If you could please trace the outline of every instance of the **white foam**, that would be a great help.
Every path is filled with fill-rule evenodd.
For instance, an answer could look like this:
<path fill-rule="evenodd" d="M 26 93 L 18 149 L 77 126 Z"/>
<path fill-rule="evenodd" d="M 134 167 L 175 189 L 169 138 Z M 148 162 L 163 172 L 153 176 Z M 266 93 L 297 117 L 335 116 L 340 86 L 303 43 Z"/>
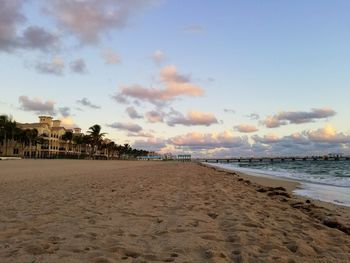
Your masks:
<path fill-rule="evenodd" d="M 318 200 L 337 204 L 350 207 L 350 191 L 349 187 L 343 187 L 326 185 L 307 183 L 302 183 L 300 188 L 294 190 L 293 193 L 297 194 L 297 195 L 310 197 L 310 198 Z"/>
<path fill-rule="evenodd" d="M 298 174 L 276 171 L 264 170 L 238 167 L 231 164 L 215 163 L 204 163 L 204 164 L 229 170 L 241 172 L 254 176 L 257 176 L 269 178 L 278 178 L 296 181 L 300 183 L 300 187 L 292 191 L 297 195 L 308 197 L 313 199 L 350 207 L 350 188 L 348 185 L 348 180 L 340 183 L 345 183 L 345 185 L 330 185 L 333 184 L 340 184 L 334 181 L 334 178 L 324 179 L 318 181 L 311 177 L 312 182 L 308 181 L 307 174 Z"/>

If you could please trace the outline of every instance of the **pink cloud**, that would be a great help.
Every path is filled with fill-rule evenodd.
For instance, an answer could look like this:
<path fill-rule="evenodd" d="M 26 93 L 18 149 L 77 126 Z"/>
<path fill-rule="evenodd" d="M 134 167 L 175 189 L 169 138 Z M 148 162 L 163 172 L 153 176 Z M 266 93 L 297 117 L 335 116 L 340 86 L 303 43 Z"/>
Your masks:
<path fill-rule="evenodd" d="M 139 137 L 150 138 L 154 138 L 154 135 L 150 132 L 145 132 L 142 131 L 138 132 L 129 132 L 128 135 L 130 137 Z"/>
<path fill-rule="evenodd" d="M 350 136 L 343 133 L 338 133 L 335 128 L 332 125 L 328 124 L 323 128 L 322 128 L 315 130 L 307 131 L 306 134 L 309 139 L 313 141 L 319 142 L 338 143 L 350 143 Z"/>
<path fill-rule="evenodd" d="M 261 137 L 257 135 L 253 136 L 254 141 L 258 143 L 269 144 L 280 142 L 282 138 L 281 138 L 274 134 L 268 134 Z"/>
<path fill-rule="evenodd" d="M 248 145 L 247 137 L 236 137 L 230 132 L 226 131 L 221 133 L 205 133 L 193 132 L 171 138 L 169 142 L 178 147 L 186 147 L 192 149 L 205 149 L 226 148 L 240 147 L 243 145 Z"/>
<path fill-rule="evenodd" d="M 210 125 L 218 123 L 218 121 L 214 114 L 195 111 L 189 111 L 186 116 L 183 115 L 179 112 L 173 110 L 170 114 L 172 115 L 167 121 L 168 126 L 173 126 L 179 124 L 187 126 L 201 125 L 206 126 L 210 126 Z"/>
<path fill-rule="evenodd" d="M 272 116 L 268 116 L 265 120 L 262 121 L 262 124 L 266 126 L 268 128 L 276 128 L 284 125 L 291 124 L 299 124 L 313 122 L 318 119 L 324 119 L 335 116 L 336 112 L 332 109 L 328 108 L 321 108 L 319 109 L 311 109 L 311 111 L 283 111 L 279 113 Z"/>
<path fill-rule="evenodd" d="M 73 117 L 67 116 L 69 117 L 62 118 L 61 121 L 61 126 L 65 127 L 66 128 L 71 129 L 77 127 L 76 123 L 75 122 L 72 118 Z"/>
<path fill-rule="evenodd" d="M 241 124 L 239 125 L 238 125 L 234 127 L 235 129 L 236 130 L 242 133 L 252 133 L 258 131 L 257 127 L 253 125 L 247 124 Z"/>
<path fill-rule="evenodd" d="M 157 138 L 149 138 L 145 140 L 136 140 L 133 144 L 133 148 L 139 149 L 143 149 L 145 150 L 158 152 L 162 150 L 162 148 L 166 147 L 166 143 L 163 139 Z"/>
<path fill-rule="evenodd" d="M 107 49 L 102 52 L 102 57 L 104 60 L 105 64 L 110 65 L 118 64 L 121 63 L 121 59 L 118 53 L 117 53 L 111 49 Z"/>
<path fill-rule="evenodd" d="M 142 101 L 146 101 L 153 104 L 158 106 L 175 99 L 186 96 L 187 97 L 198 97 L 204 95 L 204 90 L 200 87 L 192 83 L 191 82 L 189 77 L 184 75 L 179 74 L 175 66 L 168 66 L 163 68 L 160 72 L 160 76 L 161 84 L 163 84 L 164 88 L 147 88 L 137 84 L 128 86 L 121 86 L 120 93 L 114 96 L 115 99 L 120 102 L 122 98 L 124 103 L 128 99 L 134 99 Z"/>
<path fill-rule="evenodd" d="M 164 115 L 165 114 L 159 111 L 148 111 L 150 112 L 146 112 L 145 117 L 148 121 L 148 122 L 155 123 L 159 122 L 163 122 Z"/>

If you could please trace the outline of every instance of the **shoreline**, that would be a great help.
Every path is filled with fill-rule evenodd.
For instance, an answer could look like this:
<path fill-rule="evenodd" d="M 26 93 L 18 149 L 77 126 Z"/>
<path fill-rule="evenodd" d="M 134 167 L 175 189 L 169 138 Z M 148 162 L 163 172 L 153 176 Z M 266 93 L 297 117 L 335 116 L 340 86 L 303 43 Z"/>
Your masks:
<path fill-rule="evenodd" d="M 302 210 L 316 219 L 322 222 L 326 218 L 326 214 L 330 216 L 337 215 L 334 220 L 346 227 L 346 231 L 350 236 L 350 207 L 339 204 L 328 202 L 323 201 L 300 195 L 295 194 L 294 192 L 301 184 L 300 182 L 287 179 L 283 178 L 274 178 L 249 174 L 239 171 L 235 171 L 232 169 L 227 169 L 213 165 L 205 163 L 197 163 L 198 165 L 221 172 L 224 172 L 230 175 L 240 177 L 243 179 L 243 182 L 252 182 L 257 187 L 262 186 L 268 188 L 276 188 L 283 187 L 293 200 L 291 205 L 296 204 L 295 208 Z M 326 209 L 323 211 L 323 215 L 317 212 L 315 215 L 313 214 L 309 204 L 311 204 L 317 209 Z"/>
<path fill-rule="evenodd" d="M 227 172 L 233 172 L 239 174 L 243 177 L 251 180 L 256 183 L 260 184 L 264 186 L 283 186 L 288 192 L 288 193 L 298 197 L 299 198 L 305 200 L 310 199 L 319 204 L 321 204 L 326 207 L 332 207 L 334 206 L 339 207 L 343 207 L 350 210 L 350 205 L 344 205 L 340 202 L 321 200 L 311 196 L 299 194 L 296 192 L 307 190 L 303 186 L 311 185 L 316 186 L 337 187 L 335 186 L 326 184 L 304 181 L 296 179 L 273 176 L 267 174 L 250 172 L 236 170 L 233 168 L 231 169 L 219 166 L 209 163 L 200 163 L 205 166 L 219 169 L 223 170 Z"/>

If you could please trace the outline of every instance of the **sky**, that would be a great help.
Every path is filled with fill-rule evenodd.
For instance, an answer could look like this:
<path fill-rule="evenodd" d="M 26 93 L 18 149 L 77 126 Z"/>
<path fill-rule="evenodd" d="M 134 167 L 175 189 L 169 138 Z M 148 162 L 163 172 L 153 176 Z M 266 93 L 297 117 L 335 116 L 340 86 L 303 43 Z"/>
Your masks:
<path fill-rule="evenodd" d="M 85 131 L 94 124 L 100 124 L 108 137 L 120 144 L 129 143 L 134 147 L 165 153 L 190 153 L 194 156 L 216 156 L 220 157 L 298 155 L 321 155 L 334 152 L 350 154 L 350 125 L 349 120 L 350 72 L 350 2 L 337 0 L 281 1 L 237 0 L 204 1 L 166 0 L 0 0 L 0 114 L 10 114 L 17 122 L 36 122 L 39 115 L 50 115 L 61 120 L 66 128 L 79 127 Z"/>

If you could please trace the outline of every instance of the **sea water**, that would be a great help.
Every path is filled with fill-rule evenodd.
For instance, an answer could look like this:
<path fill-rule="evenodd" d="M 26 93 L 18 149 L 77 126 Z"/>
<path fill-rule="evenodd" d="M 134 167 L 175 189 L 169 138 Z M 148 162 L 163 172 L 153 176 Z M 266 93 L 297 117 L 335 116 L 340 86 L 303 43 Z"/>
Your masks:
<path fill-rule="evenodd" d="M 313 161 L 296 161 L 274 162 L 259 162 L 221 163 L 211 163 L 211 165 L 231 170 L 240 171 L 248 174 L 273 178 L 283 178 L 300 182 L 300 187 L 294 190 L 295 194 L 308 197 L 319 200 L 333 203 L 350 207 L 350 160 L 338 161 Z"/>

